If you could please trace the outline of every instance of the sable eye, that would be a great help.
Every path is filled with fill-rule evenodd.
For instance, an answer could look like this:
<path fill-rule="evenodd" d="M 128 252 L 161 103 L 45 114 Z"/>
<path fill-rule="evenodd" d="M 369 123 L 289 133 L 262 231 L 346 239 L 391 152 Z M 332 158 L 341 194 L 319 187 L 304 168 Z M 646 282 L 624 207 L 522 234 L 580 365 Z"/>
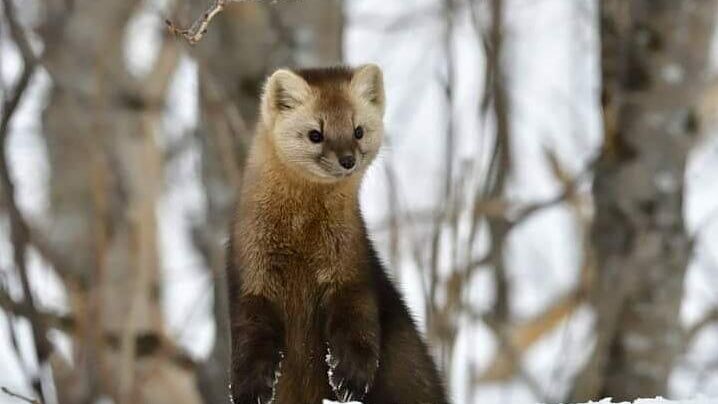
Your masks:
<path fill-rule="evenodd" d="M 364 134 L 364 130 L 362 126 L 359 126 L 355 128 L 354 133 L 354 137 L 358 140 L 363 138 Z"/>
<path fill-rule="evenodd" d="M 322 133 L 317 130 L 311 130 L 308 134 L 309 140 L 314 143 L 318 143 L 322 142 L 324 138 Z"/>

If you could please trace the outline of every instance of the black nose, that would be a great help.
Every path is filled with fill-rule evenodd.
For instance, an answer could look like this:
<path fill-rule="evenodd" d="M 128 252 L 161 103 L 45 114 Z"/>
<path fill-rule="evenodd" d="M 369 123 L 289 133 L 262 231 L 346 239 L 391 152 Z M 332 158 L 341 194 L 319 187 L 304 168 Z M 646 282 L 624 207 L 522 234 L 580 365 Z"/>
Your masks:
<path fill-rule="evenodd" d="M 354 167 L 355 163 L 355 159 L 353 155 L 346 155 L 338 158 L 340 165 L 346 169 L 350 169 Z"/>

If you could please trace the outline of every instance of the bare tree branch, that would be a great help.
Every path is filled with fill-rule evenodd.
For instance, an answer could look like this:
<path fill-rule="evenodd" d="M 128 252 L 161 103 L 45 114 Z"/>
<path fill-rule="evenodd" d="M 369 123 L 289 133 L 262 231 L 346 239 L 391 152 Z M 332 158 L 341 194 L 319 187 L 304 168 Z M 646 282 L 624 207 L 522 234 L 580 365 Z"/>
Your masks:
<path fill-rule="evenodd" d="M 29 85 L 37 65 L 37 60 L 33 52 L 23 29 L 16 17 L 14 5 L 11 0 L 3 0 L 4 14 L 10 28 L 10 33 L 20 51 L 24 64 L 20 77 L 10 94 L 3 102 L 3 110 L 0 119 L 0 181 L 3 191 L 0 195 L 4 200 L 4 205 L 7 210 L 10 222 L 10 237 L 13 248 L 13 260 L 20 279 L 27 306 L 36 353 L 40 363 L 45 362 L 52 350 L 52 346 L 47 338 L 45 325 L 39 320 L 33 297 L 27 270 L 26 255 L 30 237 L 29 227 L 15 199 L 15 187 L 11 177 L 7 157 L 7 142 L 10 124 Z"/>
<path fill-rule="evenodd" d="M 516 375 L 521 379 L 534 394 L 538 396 L 541 402 L 549 402 L 548 397 L 541 387 L 539 382 L 532 375 L 526 371 L 522 365 L 521 356 L 524 351 L 521 347 L 517 346 L 506 328 L 506 324 L 492 322 L 490 319 L 487 323 L 493 331 L 499 342 L 499 355 L 492 366 L 498 366 L 498 369 L 491 368 L 489 371 L 496 371 L 503 372 L 502 377 L 495 380 L 504 380 Z M 486 377 L 487 373 L 473 380 L 478 383 L 482 383 L 493 379 Z"/>
<path fill-rule="evenodd" d="M 3 106 L 2 115 L 0 122 L 0 142 L 4 142 L 9 132 L 9 124 L 18 106 L 34 72 L 37 64 L 37 60 L 25 35 L 22 27 L 19 23 L 16 18 L 14 6 L 11 0 L 3 0 L 4 13 L 10 29 L 10 33 L 20 52 L 24 64 L 23 69 L 17 83 L 12 91 L 8 91 L 9 96 L 3 100 Z"/>
<path fill-rule="evenodd" d="M 224 10 L 225 6 L 232 0 L 212 0 L 209 6 L 204 13 L 191 24 L 189 28 L 183 29 L 178 27 L 171 21 L 169 19 L 165 21 L 170 32 L 175 35 L 184 38 L 190 45 L 194 45 L 201 41 L 204 36 L 207 32 L 211 20 Z"/>
<path fill-rule="evenodd" d="M 29 305 L 27 301 L 15 301 L 4 288 L 0 288 L 0 308 L 9 314 L 25 318 L 33 324 L 41 324 L 46 328 L 53 328 L 71 334 L 78 332 L 76 320 L 72 315 L 64 315 L 57 313 L 36 310 Z M 174 362 L 183 367 L 193 368 L 197 366 L 192 358 L 169 339 L 161 335 L 150 332 L 143 332 L 134 334 L 134 343 L 136 347 L 134 355 L 138 357 L 146 356 L 161 352 L 166 356 L 171 358 Z M 111 348 L 116 349 L 121 349 L 122 336 L 114 333 L 107 332 L 102 335 L 102 343 Z"/>
<path fill-rule="evenodd" d="M 480 382 L 505 381 L 516 374 L 520 362 L 513 360 L 519 358 L 531 347 L 544 336 L 552 331 L 575 311 L 583 301 L 583 293 L 580 287 L 560 297 L 543 311 L 536 316 L 522 323 L 511 326 L 504 332 L 505 342 L 512 352 L 501 350 L 497 351 L 491 363 L 478 379 Z M 518 358 L 512 358 L 512 354 L 516 354 Z"/>
<path fill-rule="evenodd" d="M 34 324 L 41 324 L 46 328 L 53 328 L 65 331 L 70 331 L 73 326 L 73 321 L 71 317 L 61 315 L 54 313 L 40 311 L 33 307 L 31 307 L 27 301 L 18 302 L 11 298 L 5 289 L 0 288 L 0 308 L 12 315 L 24 317 Z"/>
<path fill-rule="evenodd" d="M 692 326 L 686 331 L 686 342 L 685 346 L 688 347 L 698 334 L 701 331 L 706 327 L 714 323 L 718 323 L 718 308 L 714 308 L 696 323 Z"/>
<path fill-rule="evenodd" d="M 17 393 L 13 392 L 7 388 L 3 386 L 4 387 L 0 387 L 0 391 L 11 397 L 15 398 L 24 402 L 32 404 L 41 404 L 41 402 L 37 400 L 29 398 Z"/>

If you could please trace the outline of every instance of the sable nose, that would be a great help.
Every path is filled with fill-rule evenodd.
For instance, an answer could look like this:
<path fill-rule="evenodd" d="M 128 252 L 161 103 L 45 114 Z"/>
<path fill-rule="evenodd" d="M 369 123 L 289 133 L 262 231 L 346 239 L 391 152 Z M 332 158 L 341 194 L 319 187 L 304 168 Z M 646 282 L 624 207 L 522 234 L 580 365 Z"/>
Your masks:
<path fill-rule="evenodd" d="M 340 165 L 346 169 L 351 169 L 354 167 L 355 163 L 355 157 L 352 155 L 345 155 L 338 158 Z"/>

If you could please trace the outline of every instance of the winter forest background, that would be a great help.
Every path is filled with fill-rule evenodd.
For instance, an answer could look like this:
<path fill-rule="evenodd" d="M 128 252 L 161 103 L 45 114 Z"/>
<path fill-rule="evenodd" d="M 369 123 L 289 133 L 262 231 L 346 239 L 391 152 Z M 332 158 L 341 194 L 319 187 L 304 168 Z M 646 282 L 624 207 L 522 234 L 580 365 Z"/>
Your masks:
<path fill-rule="evenodd" d="M 23 402 L 15 394 L 51 403 L 227 403 L 227 320 L 223 260 L 229 219 L 256 113 L 258 91 L 266 75 L 277 67 L 377 63 L 384 69 L 388 95 L 387 144 L 363 184 L 362 205 L 373 238 L 405 294 L 445 374 L 455 403 L 555 403 L 613 397 L 718 397 L 718 36 L 718 0 L 294 0 L 230 2 L 212 21 L 204 38 L 194 46 L 168 32 L 164 19 L 188 27 L 215 0 L 3 0 L 0 27 L 0 365 L 0 403 Z"/>

